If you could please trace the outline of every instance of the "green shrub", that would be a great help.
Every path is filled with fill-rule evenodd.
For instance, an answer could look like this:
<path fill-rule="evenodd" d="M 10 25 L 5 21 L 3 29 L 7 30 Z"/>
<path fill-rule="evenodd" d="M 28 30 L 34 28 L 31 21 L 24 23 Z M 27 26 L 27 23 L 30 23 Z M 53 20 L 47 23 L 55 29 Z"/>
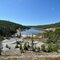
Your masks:
<path fill-rule="evenodd" d="M 41 50 L 45 52 L 46 50 L 45 49 L 45 45 L 44 43 L 41 47 Z"/>
<path fill-rule="evenodd" d="M 37 51 L 40 52 L 40 47 L 39 48 L 38 46 Z"/>
<path fill-rule="evenodd" d="M 52 52 L 53 50 L 53 48 L 52 44 L 49 44 L 48 47 L 48 52 Z"/>
<path fill-rule="evenodd" d="M 18 44 L 16 44 L 15 48 L 19 48 Z"/>
<path fill-rule="evenodd" d="M 6 43 L 6 48 L 11 49 L 11 47 L 9 47 Z"/>
<path fill-rule="evenodd" d="M 59 48 L 60 47 L 56 44 L 49 44 L 48 47 L 48 52 L 57 52 Z"/>
<path fill-rule="evenodd" d="M 31 44 L 32 52 L 34 49 L 34 41 L 33 39 Z"/>
<path fill-rule="evenodd" d="M 19 48 L 22 54 L 23 52 L 24 54 L 24 49 L 23 48 L 21 43 Z"/>
<path fill-rule="evenodd" d="M 19 41 L 16 41 L 17 44 L 20 44 Z"/>
<path fill-rule="evenodd" d="M 6 48 L 10 48 L 9 47 L 6 43 Z"/>
<path fill-rule="evenodd" d="M 24 50 L 28 50 L 28 46 L 25 42 L 24 46 Z"/>

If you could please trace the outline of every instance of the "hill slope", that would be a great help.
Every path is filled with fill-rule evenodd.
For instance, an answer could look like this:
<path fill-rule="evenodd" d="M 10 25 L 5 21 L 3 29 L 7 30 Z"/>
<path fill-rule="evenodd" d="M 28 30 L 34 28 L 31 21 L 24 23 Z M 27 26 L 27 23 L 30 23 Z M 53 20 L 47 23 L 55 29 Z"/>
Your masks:
<path fill-rule="evenodd" d="M 34 26 L 30 26 L 31 28 L 40 29 L 52 28 L 55 28 L 60 27 L 60 22 L 58 22 L 58 23 L 45 25 L 40 25 Z"/>
<path fill-rule="evenodd" d="M 10 36 L 15 33 L 16 33 L 16 29 L 21 28 L 21 30 L 28 29 L 28 27 L 15 23 L 7 21 L 1 20 L 0 21 L 0 36 Z"/>

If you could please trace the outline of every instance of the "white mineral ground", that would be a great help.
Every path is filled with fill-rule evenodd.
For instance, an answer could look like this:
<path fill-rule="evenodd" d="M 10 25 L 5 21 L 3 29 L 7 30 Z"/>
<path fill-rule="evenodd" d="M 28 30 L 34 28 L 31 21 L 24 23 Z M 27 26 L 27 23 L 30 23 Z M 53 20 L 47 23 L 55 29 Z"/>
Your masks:
<path fill-rule="evenodd" d="M 3 40 L 2 44 L 3 46 L 3 50 L 2 54 L 5 55 L 11 55 L 18 54 L 19 56 L 20 52 L 19 48 L 17 49 L 15 49 L 17 39 L 19 41 L 23 41 L 23 38 L 27 36 L 23 35 L 23 37 L 19 38 L 12 38 Z M 36 46 L 40 46 L 45 43 L 37 41 L 36 41 L 33 42 L 38 44 L 36 44 Z M 11 48 L 11 49 L 6 48 L 6 44 Z M 28 41 L 30 44 L 31 46 L 31 41 Z M 24 42 L 23 43 L 24 45 Z"/>
<path fill-rule="evenodd" d="M 13 54 L 17 55 L 12 57 L 12 56 L 6 57 L 9 58 L 11 57 L 12 58 L 17 57 L 15 58 L 20 58 L 33 57 L 39 57 L 37 58 L 42 57 L 54 57 L 52 58 L 56 57 L 60 57 L 60 53 L 53 53 L 41 54 L 36 54 L 38 55 L 34 54 L 32 53 L 34 52 L 30 52 L 29 54 L 29 52 L 22 54 L 20 54 L 20 50 L 19 49 L 15 49 L 16 44 L 15 44 L 17 40 L 22 41 L 24 40 L 22 39 L 26 36 L 19 38 L 10 38 L 9 40 L 7 39 L 3 40 L 2 45 L 3 43 L 3 50 L 2 54 L 5 55 L 15 55 Z M 36 41 L 33 43 L 38 43 L 35 45 L 39 46 L 45 43 L 37 41 Z M 6 48 L 6 44 L 10 46 L 12 48 L 10 49 Z M 30 42 L 31 44 L 31 41 L 27 41 Z"/>

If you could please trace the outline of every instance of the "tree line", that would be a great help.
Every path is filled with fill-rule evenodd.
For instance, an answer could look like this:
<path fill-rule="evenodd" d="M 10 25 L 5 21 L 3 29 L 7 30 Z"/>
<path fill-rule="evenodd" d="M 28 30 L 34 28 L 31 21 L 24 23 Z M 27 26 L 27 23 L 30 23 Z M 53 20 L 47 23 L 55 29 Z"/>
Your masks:
<path fill-rule="evenodd" d="M 60 27 L 60 22 L 53 24 L 41 25 L 34 26 L 30 26 L 31 28 L 40 29 L 52 28 L 55 28 Z"/>
<path fill-rule="evenodd" d="M 12 34 L 16 33 L 16 29 L 20 28 L 22 30 L 20 31 L 27 29 L 29 29 L 29 27 L 25 26 L 15 23 L 7 21 L 4 21 L 0 20 L 0 36 L 7 37 L 11 36 Z"/>

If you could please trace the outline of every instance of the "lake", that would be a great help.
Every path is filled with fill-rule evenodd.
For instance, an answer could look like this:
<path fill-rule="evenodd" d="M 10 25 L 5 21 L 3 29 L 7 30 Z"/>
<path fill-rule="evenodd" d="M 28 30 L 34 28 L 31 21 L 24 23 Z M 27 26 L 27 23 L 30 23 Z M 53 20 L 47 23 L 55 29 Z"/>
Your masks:
<path fill-rule="evenodd" d="M 22 31 L 21 34 L 34 34 L 45 33 L 43 32 L 45 31 L 41 30 L 30 29 L 28 30 Z"/>

